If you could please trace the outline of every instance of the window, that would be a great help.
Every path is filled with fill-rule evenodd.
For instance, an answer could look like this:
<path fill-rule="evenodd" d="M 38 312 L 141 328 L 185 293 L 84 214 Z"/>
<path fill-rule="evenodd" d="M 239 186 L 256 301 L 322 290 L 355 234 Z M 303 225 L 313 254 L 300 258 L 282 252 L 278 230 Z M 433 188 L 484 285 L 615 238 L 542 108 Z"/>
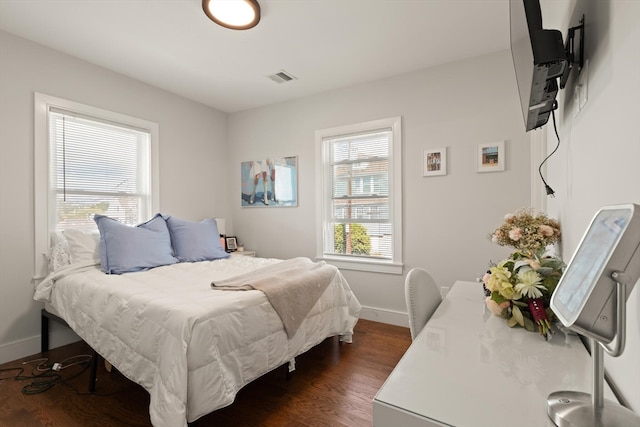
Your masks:
<path fill-rule="evenodd" d="M 402 267 L 401 132 L 401 119 L 397 117 L 318 131 L 316 137 L 318 155 L 317 192 L 319 198 L 318 203 L 321 213 L 317 233 L 317 256 L 342 268 L 402 274 Z"/>
<path fill-rule="evenodd" d="M 35 100 L 36 246 L 36 271 L 41 273 L 45 260 L 42 255 L 47 253 L 50 232 L 67 228 L 96 229 L 93 214 L 105 214 L 127 224 L 133 225 L 148 219 L 158 207 L 157 188 L 157 124 L 127 116 L 36 93 Z"/>

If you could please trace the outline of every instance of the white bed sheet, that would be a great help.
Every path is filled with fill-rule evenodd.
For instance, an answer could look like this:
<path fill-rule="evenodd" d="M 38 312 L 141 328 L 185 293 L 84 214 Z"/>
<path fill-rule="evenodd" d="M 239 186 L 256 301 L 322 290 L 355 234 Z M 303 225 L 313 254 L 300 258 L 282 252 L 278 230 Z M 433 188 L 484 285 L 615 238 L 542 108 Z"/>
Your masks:
<path fill-rule="evenodd" d="M 206 414 L 232 403 L 239 389 L 256 378 L 289 361 L 330 336 L 341 335 L 350 338 L 361 308 L 343 276 L 338 274 L 312 309 L 293 338 L 288 339 L 280 319 L 261 291 L 230 292 L 210 289 L 210 281 L 222 279 L 275 263 L 280 260 L 238 256 L 212 262 L 182 263 L 124 275 L 105 275 L 97 266 L 69 269 L 52 280 L 46 278 L 36 289 L 36 299 L 49 301 L 75 332 L 126 376 L 146 389 L 151 395 L 150 414 L 153 426 L 184 426 Z"/>

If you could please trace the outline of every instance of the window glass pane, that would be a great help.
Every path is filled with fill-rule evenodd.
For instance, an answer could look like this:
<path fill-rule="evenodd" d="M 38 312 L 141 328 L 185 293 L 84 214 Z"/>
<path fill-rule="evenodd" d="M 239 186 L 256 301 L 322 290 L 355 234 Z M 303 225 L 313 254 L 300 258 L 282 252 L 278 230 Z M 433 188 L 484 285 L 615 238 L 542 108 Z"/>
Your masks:
<path fill-rule="evenodd" d="M 390 193 L 390 165 L 392 129 L 384 129 L 327 138 L 322 142 L 328 146 L 329 157 L 327 166 L 331 182 L 328 202 L 330 223 L 324 245 L 326 254 L 392 259 L 393 253 L 393 229 L 390 219 L 389 197 Z"/>
<path fill-rule="evenodd" d="M 50 184 L 55 197 L 51 208 L 55 213 L 56 224 L 52 224 L 52 229 L 77 228 L 94 228 L 93 215 L 97 213 L 109 215 L 127 224 L 133 225 L 145 219 L 142 215 L 148 215 L 151 201 L 149 168 L 150 138 L 149 132 L 72 114 L 56 111 L 49 111 L 49 123 L 51 158 L 52 162 Z"/>
<path fill-rule="evenodd" d="M 94 214 L 99 214 L 106 215 L 118 220 L 123 223 L 132 225 L 140 222 L 138 215 L 140 202 L 140 198 L 135 196 L 113 196 L 82 194 L 74 194 L 67 192 L 65 201 L 62 193 L 57 194 L 56 201 L 56 212 L 57 222 L 56 226 L 59 231 L 68 228 L 91 229 L 96 227 L 93 217 Z"/>
<path fill-rule="evenodd" d="M 383 224 L 341 223 L 333 223 L 333 254 L 343 255 L 364 256 L 388 259 L 392 259 L 392 228 L 390 223 Z"/>
<path fill-rule="evenodd" d="M 333 206 L 332 213 L 335 220 L 361 220 L 386 221 L 390 220 L 388 199 L 374 198 L 370 199 L 356 199 L 334 200 L 332 206 Z"/>
<path fill-rule="evenodd" d="M 389 163 L 387 159 L 362 162 L 355 163 L 332 165 L 333 187 L 333 198 L 357 196 L 388 196 L 389 192 Z"/>

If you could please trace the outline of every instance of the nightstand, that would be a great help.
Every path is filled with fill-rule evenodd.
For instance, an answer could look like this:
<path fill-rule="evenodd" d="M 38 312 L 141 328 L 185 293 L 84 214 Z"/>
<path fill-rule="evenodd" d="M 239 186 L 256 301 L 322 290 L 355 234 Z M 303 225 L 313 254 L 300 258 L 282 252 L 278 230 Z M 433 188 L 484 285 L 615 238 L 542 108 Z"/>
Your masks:
<path fill-rule="evenodd" d="M 249 250 L 245 250 L 243 251 L 239 251 L 231 252 L 230 254 L 232 257 L 237 256 L 244 256 L 255 257 L 257 252 Z"/>

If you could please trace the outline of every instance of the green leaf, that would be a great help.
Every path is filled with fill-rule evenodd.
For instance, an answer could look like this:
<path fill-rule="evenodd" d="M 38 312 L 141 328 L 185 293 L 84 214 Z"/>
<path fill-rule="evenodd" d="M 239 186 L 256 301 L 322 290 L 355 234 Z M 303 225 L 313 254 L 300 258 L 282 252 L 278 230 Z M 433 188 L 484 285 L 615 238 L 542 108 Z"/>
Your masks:
<path fill-rule="evenodd" d="M 549 294 L 553 294 L 554 291 L 559 281 L 558 277 L 552 276 L 550 277 L 546 277 L 542 282 L 543 286 L 546 288 L 549 293 Z"/>
<path fill-rule="evenodd" d="M 544 266 L 540 266 L 542 267 L 538 268 L 537 273 L 543 276 L 548 276 L 553 273 L 553 268 Z"/>
<path fill-rule="evenodd" d="M 556 321 L 557 319 L 555 314 L 551 308 L 547 308 L 545 311 L 545 312 L 550 323 L 552 323 Z"/>
<path fill-rule="evenodd" d="M 521 311 L 517 305 L 512 306 L 512 312 L 513 316 L 512 319 L 515 318 L 517 323 L 521 326 L 524 326 L 524 320 L 523 315 Z"/>
<path fill-rule="evenodd" d="M 526 317 L 524 317 L 524 327 L 527 331 L 534 332 L 538 330 L 537 326 L 530 318 Z"/>
<path fill-rule="evenodd" d="M 563 261 L 557 258 L 543 258 L 541 264 L 542 266 L 551 268 L 554 270 L 561 270 L 564 266 L 565 265 Z"/>
<path fill-rule="evenodd" d="M 502 265 L 506 268 L 510 270 L 508 271 L 513 271 L 515 262 L 512 260 L 511 259 L 503 261 Z"/>
<path fill-rule="evenodd" d="M 497 303 L 499 305 L 503 303 L 508 300 L 501 295 L 498 291 L 493 291 L 491 295 L 491 299 Z"/>

